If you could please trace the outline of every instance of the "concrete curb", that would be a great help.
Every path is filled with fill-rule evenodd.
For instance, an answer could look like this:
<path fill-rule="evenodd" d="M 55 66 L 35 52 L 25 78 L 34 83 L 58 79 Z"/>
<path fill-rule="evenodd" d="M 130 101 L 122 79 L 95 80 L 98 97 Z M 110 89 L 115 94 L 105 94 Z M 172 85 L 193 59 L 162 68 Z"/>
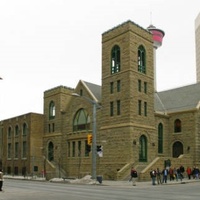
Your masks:
<path fill-rule="evenodd" d="M 100 183 L 91 179 L 84 179 L 86 178 L 80 179 L 73 179 L 75 180 L 70 179 L 54 178 L 53 180 L 52 178 L 49 182 L 57 183 L 76 184 L 80 184 L 105 186 L 110 186 L 129 187 L 133 187 L 132 182 L 130 181 L 120 181 L 106 180 L 102 180 L 102 183 Z M 155 186 L 159 186 L 172 185 L 181 184 L 196 183 L 200 182 L 200 179 L 192 179 L 190 180 L 186 179 L 182 181 L 169 181 L 169 179 L 167 183 L 160 184 L 156 184 Z M 32 177 L 14 176 L 10 176 L 6 175 L 5 174 L 4 179 L 13 179 L 29 181 L 48 181 L 44 178 Z M 140 187 L 140 186 L 144 187 L 145 186 L 153 186 L 151 181 L 141 182 L 137 181 L 139 182 L 136 182 L 136 186 Z"/>

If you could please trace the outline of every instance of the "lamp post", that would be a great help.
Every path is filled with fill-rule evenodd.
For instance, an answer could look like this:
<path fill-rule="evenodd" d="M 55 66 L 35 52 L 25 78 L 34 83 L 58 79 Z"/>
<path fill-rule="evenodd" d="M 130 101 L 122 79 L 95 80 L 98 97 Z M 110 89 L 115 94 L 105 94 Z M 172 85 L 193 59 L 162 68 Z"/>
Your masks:
<path fill-rule="evenodd" d="M 93 119 L 92 134 L 92 179 L 96 180 L 96 154 L 97 156 L 96 151 L 96 113 L 97 107 L 100 107 L 98 103 L 95 101 L 91 99 L 84 96 L 82 96 L 76 93 L 72 93 L 72 97 L 73 96 L 81 97 L 93 105 Z"/>

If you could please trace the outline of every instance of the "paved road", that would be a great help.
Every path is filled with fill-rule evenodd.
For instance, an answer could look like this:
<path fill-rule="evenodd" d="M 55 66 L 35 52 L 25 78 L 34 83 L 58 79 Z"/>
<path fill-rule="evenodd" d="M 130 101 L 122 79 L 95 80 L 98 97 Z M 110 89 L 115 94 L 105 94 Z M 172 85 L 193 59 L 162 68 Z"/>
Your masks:
<path fill-rule="evenodd" d="M 107 182 L 107 185 L 86 185 L 58 183 L 43 182 L 22 180 L 5 180 L 4 187 L 5 192 L 0 193 L 0 200 L 42 200 L 40 199 L 56 200 L 103 200 L 107 199 L 112 200 L 145 200 L 149 199 L 156 200 L 156 199 L 163 200 L 174 200 L 178 199 L 185 200 L 183 199 L 195 200 L 199 200 L 200 196 L 200 182 L 189 183 L 183 184 L 172 184 L 157 186 L 153 186 L 148 183 L 143 184 L 141 183 L 134 187 L 128 184 L 123 186 L 120 182 L 114 182 L 108 185 L 111 182 Z"/>

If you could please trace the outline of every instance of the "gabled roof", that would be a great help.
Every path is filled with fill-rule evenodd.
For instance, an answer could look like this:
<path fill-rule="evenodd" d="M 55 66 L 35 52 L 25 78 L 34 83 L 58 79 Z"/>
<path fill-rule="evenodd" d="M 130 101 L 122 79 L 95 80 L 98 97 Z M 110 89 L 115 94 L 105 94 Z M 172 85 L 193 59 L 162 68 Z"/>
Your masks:
<path fill-rule="evenodd" d="M 101 86 L 91 83 L 84 81 L 84 82 L 93 94 L 97 99 L 99 101 L 101 101 Z"/>
<path fill-rule="evenodd" d="M 194 109 L 200 106 L 200 83 L 197 83 L 189 85 L 178 88 L 168 90 L 155 93 L 154 98 L 155 111 L 164 113 L 175 112 L 184 111 Z M 96 99 L 100 102 L 101 100 L 101 87 L 102 86 L 91 83 L 85 81 L 81 81 L 87 88 Z"/>
<path fill-rule="evenodd" d="M 155 93 L 155 100 L 154 98 L 155 106 L 155 111 L 158 112 L 175 112 L 193 109 L 199 106 L 200 96 L 200 83 L 196 83 L 196 84 L 189 85 L 182 87 L 161 92 Z"/>
<path fill-rule="evenodd" d="M 84 84 L 86 88 L 91 95 L 95 97 L 93 98 L 97 98 L 96 99 L 99 103 L 101 100 L 101 86 L 91 83 L 81 80 L 79 81 L 83 83 L 81 84 Z"/>

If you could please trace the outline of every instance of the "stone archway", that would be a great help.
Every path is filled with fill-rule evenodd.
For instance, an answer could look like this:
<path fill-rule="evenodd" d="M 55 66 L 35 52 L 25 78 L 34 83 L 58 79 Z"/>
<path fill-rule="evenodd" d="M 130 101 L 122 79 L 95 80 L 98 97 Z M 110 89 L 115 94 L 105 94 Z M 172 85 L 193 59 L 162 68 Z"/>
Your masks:
<path fill-rule="evenodd" d="M 182 154 L 183 154 L 183 145 L 180 141 L 176 141 L 176 143 L 175 141 L 172 148 L 173 156 L 173 157 L 177 158 L 178 157 Z"/>

